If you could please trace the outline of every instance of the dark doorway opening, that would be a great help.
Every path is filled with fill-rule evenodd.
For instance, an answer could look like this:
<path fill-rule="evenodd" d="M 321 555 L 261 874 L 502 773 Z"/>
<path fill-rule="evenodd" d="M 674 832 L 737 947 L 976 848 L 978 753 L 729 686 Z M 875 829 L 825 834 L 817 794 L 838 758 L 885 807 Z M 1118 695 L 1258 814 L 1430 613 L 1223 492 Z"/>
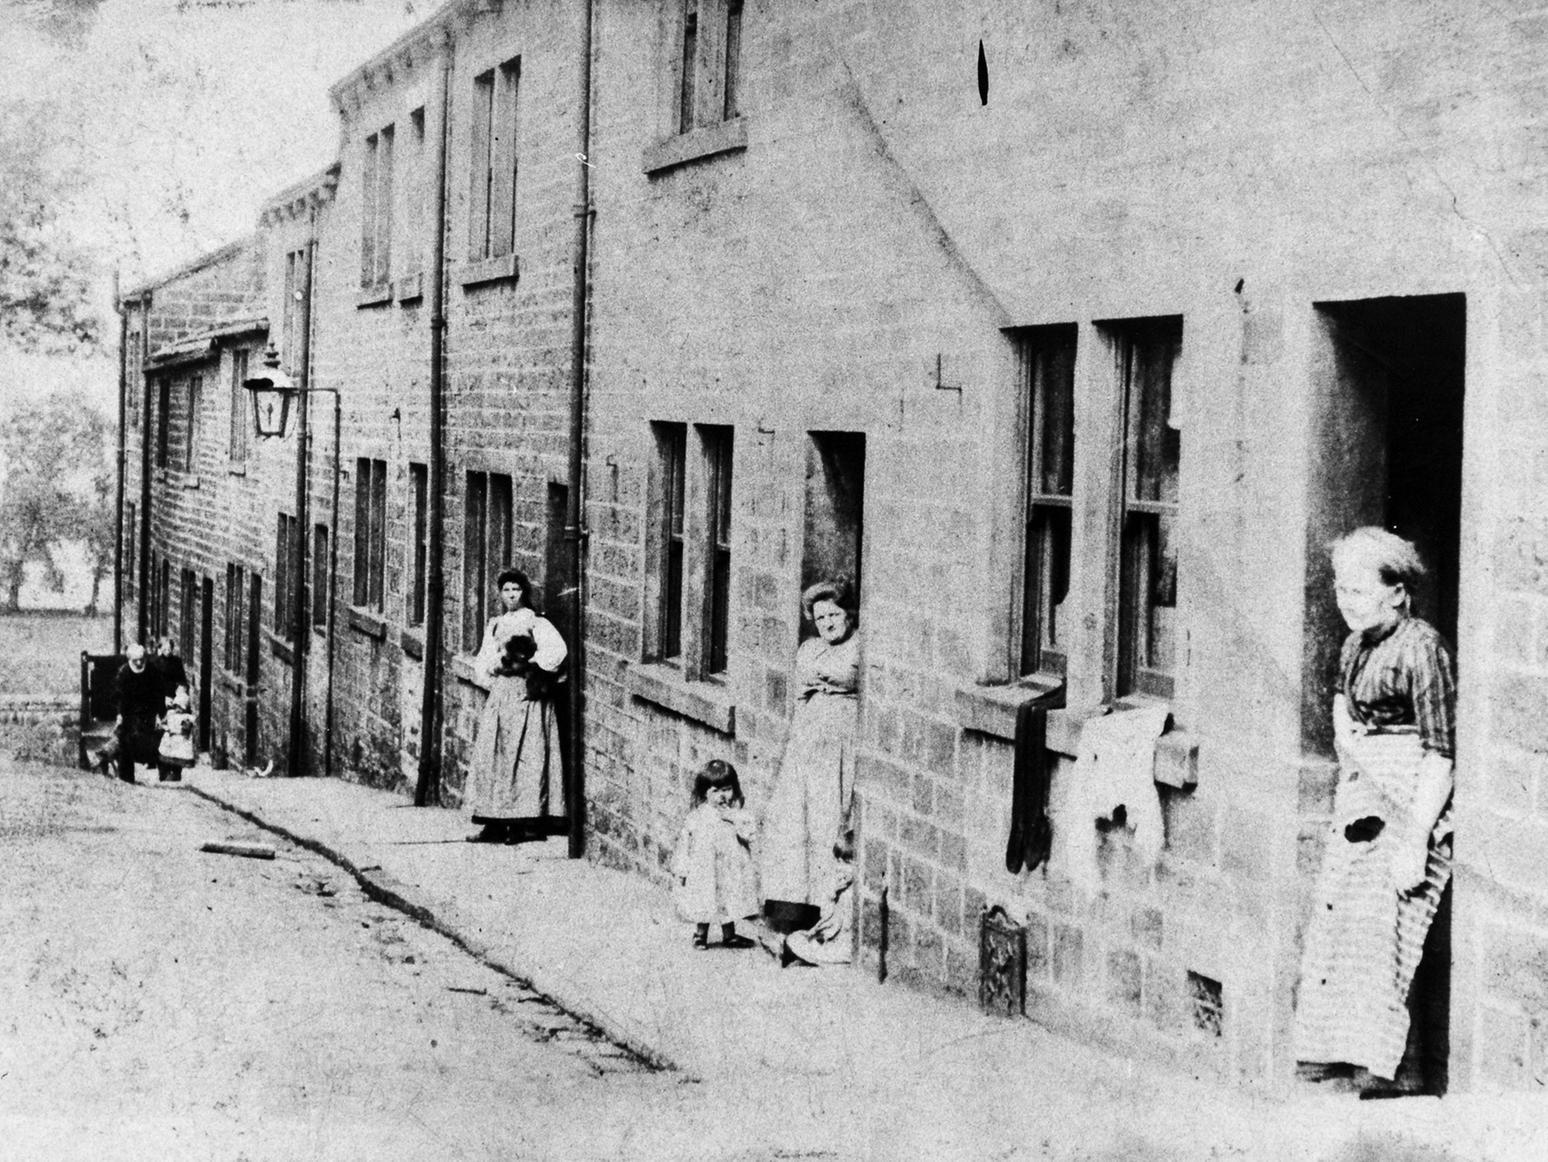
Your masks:
<path fill-rule="evenodd" d="M 569 490 L 567 484 L 551 483 L 547 484 L 544 571 L 541 599 L 543 615 L 556 627 L 570 649 L 575 649 L 575 591 L 572 553 L 564 535 L 567 516 Z M 570 706 L 567 692 L 562 686 L 551 700 L 559 743 L 561 772 L 572 771 L 570 748 Z M 565 796 L 565 818 L 548 819 L 546 826 L 551 833 L 562 833 L 568 829 L 569 797 Z M 561 777 L 556 782 L 569 790 L 568 777 Z"/>
<path fill-rule="evenodd" d="M 1414 594 L 1414 610 L 1455 644 L 1458 612 L 1466 338 L 1466 296 L 1450 294 L 1318 303 L 1313 369 L 1314 416 L 1303 673 L 1302 735 L 1310 752 L 1332 755 L 1329 715 L 1340 647 L 1347 631 L 1334 603 L 1327 544 L 1357 525 L 1381 525 L 1414 542 L 1431 572 Z M 1429 1085 L 1446 1088 L 1451 964 L 1450 907 L 1444 900 L 1429 935 L 1409 999 L 1414 1028 Z"/>
<path fill-rule="evenodd" d="M 199 751 L 210 750 L 212 710 L 214 589 L 213 579 L 206 577 L 202 579 L 201 592 L 202 601 L 199 632 L 198 695 L 198 707 L 197 722 Z"/>
<path fill-rule="evenodd" d="M 251 575 L 247 616 L 247 648 L 244 690 L 244 761 L 249 768 L 258 764 L 259 722 L 260 666 L 262 639 L 261 627 L 262 615 L 262 578 L 255 573 Z"/>
<path fill-rule="evenodd" d="M 811 432 L 808 448 L 804 513 L 805 521 L 801 582 L 802 590 L 821 580 L 846 580 L 853 588 L 854 600 L 860 603 L 862 574 L 865 458 L 865 434 L 848 432 Z M 816 631 L 803 620 L 801 633 L 804 638 Z"/>

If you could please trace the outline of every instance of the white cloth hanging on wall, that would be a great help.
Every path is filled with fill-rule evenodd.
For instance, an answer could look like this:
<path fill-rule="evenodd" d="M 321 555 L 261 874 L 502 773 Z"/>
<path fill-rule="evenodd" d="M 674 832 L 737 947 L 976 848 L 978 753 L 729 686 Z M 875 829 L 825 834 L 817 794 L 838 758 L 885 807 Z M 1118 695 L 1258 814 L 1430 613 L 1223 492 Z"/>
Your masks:
<path fill-rule="evenodd" d="M 1092 893 L 1100 889 L 1101 879 L 1097 861 L 1097 821 L 1111 818 L 1120 806 L 1124 808 L 1127 824 L 1132 830 L 1135 850 L 1149 866 L 1159 858 L 1165 838 L 1160 802 L 1154 783 L 1154 741 L 1169 727 L 1170 713 L 1165 706 L 1118 711 L 1088 720 L 1082 725 L 1070 793 L 1066 801 L 1066 872 L 1076 885 Z"/>

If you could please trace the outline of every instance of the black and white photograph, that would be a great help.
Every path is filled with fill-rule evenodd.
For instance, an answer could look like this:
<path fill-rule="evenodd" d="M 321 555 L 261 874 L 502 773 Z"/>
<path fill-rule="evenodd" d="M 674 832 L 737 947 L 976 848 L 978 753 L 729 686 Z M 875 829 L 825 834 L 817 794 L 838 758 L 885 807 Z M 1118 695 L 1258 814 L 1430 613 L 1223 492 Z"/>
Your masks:
<path fill-rule="evenodd" d="M 1548 1141 L 1548 0 L 0 0 L 0 1157 L 26 1162 L 1044 1160 L 1096 1162 L 1532 1162 Z"/>

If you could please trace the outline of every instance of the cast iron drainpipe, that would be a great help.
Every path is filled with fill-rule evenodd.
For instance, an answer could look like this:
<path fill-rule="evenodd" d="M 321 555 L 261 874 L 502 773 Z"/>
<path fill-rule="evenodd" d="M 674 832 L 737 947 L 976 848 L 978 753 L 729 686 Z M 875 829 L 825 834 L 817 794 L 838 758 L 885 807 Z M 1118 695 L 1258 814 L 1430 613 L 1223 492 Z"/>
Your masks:
<path fill-rule="evenodd" d="M 309 397 L 311 389 L 311 342 L 316 223 L 315 207 L 310 213 L 306 251 L 303 310 L 298 361 L 300 370 L 298 432 L 295 491 L 295 531 L 292 556 L 292 575 L 293 591 L 291 600 L 292 658 L 288 775 L 295 777 L 306 773 L 305 705 L 306 667 L 310 626 L 305 597 L 307 545 L 309 531 L 308 490 Z"/>
<path fill-rule="evenodd" d="M 141 448 L 140 511 L 138 515 L 140 526 L 140 549 L 137 561 L 137 596 L 136 641 L 143 643 L 147 638 L 148 628 L 150 579 L 152 492 L 152 450 L 151 382 L 149 377 L 143 374 L 143 350 L 139 377 L 143 390 L 141 400 Z M 150 332 L 149 313 L 152 304 L 151 291 L 143 291 L 138 301 L 145 345 L 148 349 Z"/>
<path fill-rule="evenodd" d="M 444 577 L 442 561 L 444 550 L 443 350 L 445 325 L 444 290 L 447 154 L 452 43 L 449 34 L 443 45 L 432 221 L 436 223 L 430 262 L 429 440 L 427 486 L 429 507 L 427 556 L 428 562 L 419 763 L 414 802 L 419 807 L 439 804 L 441 773 L 441 744 L 440 739 Z"/>
<path fill-rule="evenodd" d="M 341 398 L 336 388 L 309 386 L 301 396 L 301 408 L 306 409 L 313 394 L 327 394 L 332 397 L 333 411 L 332 481 L 331 486 L 328 577 L 326 598 L 327 636 L 324 740 L 325 778 L 333 775 L 334 681 L 336 625 L 336 576 L 340 480 L 341 472 Z"/>
<path fill-rule="evenodd" d="M 336 586 L 337 574 L 339 497 L 341 466 L 341 401 L 337 389 L 326 388 L 333 401 L 333 470 L 331 500 L 331 528 L 329 540 L 329 562 L 327 596 L 327 662 L 325 716 L 325 777 L 333 777 L 334 691 L 336 625 Z"/>
<path fill-rule="evenodd" d="M 583 476 L 583 445 L 585 421 L 586 339 L 588 288 L 588 245 L 592 211 L 589 189 L 593 0 L 585 0 L 579 66 L 580 91 L 576 180 L 572 320 L 572 368 L 570 397 L 567 506 L 564 536 L 571 554 L 572 607 L 569 682 L 569 767 L 566 773 L 569 857 L 580 858 L 584 853 L 585 822 L 584 775 L 585 594 L 584 573 L 587 532 L 584 526 Z"/>
<path fill-rule="evenodd" d="M 113 648 L 115 652 L 124 647 L 122 632 L 123 568 L 123 524 L 125 499 L 126 449 L 127 336 L 128 324 L 127 310 L 120 298 L 120 271 L 115 268 L 113 276 L 113 306 L 119 317 L 118 424 L 116 459 L 115 530 L 113 596 Z"/>
<path fill-rule="evenodd" d="M 296 729 L 298 704 L 302 707 L 299 727 L 303 740 L 298 756 L 304 753 L 304 685 L 305 671 L 300 662 L 302 653 L 311 641 L 310 623 L 304 601 L 306 579 L 305 554 L 310 530 L 304 523 L 304 505 L 309 499 L 308 447 L 310 438 L 307 416 L 312 395 L 322 393 L 332 396 L 333 411 L 332 476 L 331 485 L 328 578 L 326 599 L 327 637 L 324 740 L 325 778 L 333 775 L 334 680 L 336 625 L 336 575 L 341 457 L 341 399 L 336 388 L 314 386 L 311 381 L 312 290 L 315 267 L 315 209 L 308 249 L 306 284 L 306 310 L 303 331 L 303 365 L 305 379 L 300 393 L 298 494 L 297 538 L 301 543 L 297 553 L 295 658 L 292 677 L 301 693 L 300 700 L 293 693 L 292 728 Z"/>

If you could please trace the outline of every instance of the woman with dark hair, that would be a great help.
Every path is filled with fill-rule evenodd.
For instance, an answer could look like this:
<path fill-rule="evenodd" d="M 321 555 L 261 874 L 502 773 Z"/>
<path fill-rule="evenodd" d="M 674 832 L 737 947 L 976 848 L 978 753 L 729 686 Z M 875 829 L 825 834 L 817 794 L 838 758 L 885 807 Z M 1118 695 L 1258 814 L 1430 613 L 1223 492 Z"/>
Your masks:
<path fill-rule="evenodd" d="M 1410 989 L 1451 873 L 1455 682 L 1450 648 L 1434 627 L 1412 613 L 1411 592 L 1426 570 L 1411 543 L 1379 528 L 1365 526 L 1332 545 L 1337 603 L 1350 632 L 1343 646 L 1332 712 L 1339 779 L 1312 915 L 1305 937 L 1295 1026 L 1296 1055 L 1304 1073 L 1316 1079 L 1348 1075 L 1365 1098 L 1440 1090 L 1440 1060 L 1423 1061 L 1423 1029 L 1410 1019 Z"/>
<path fill-rule="evenodd" d="M 549 693 L 567 653 L 566 643 L 552 624 L 532 610 L 531 583 L 522 571 L 508 567 L 496 577 L 503 611 L 489 620 L 474 669 L 489 681 L 489 693 L 477 724 L 464 800 L 481 832 L 469 837 L 470 842 L 517 843 L 524 825 L 540 827 L 547 818 L 564 814 L 558 742 L 553 707 Z"/>
<path fill-rule="evenodd" d="M 765 916 L 769 927 L 780 934 L 809 928 L 819 920 L 823 905 L 830 902 L 840 862 L 834 851 L 852 848 L 854 768 L 853 743 L 858 711 L 859 643 L 855 605 L 848 584 L 826 580 L 810 587 L 802 595 L 803 612 L 817 632 L 798 647 L 795 670 L 799 691 L 785 750 L 763 818 L 759 864 Z"/>

